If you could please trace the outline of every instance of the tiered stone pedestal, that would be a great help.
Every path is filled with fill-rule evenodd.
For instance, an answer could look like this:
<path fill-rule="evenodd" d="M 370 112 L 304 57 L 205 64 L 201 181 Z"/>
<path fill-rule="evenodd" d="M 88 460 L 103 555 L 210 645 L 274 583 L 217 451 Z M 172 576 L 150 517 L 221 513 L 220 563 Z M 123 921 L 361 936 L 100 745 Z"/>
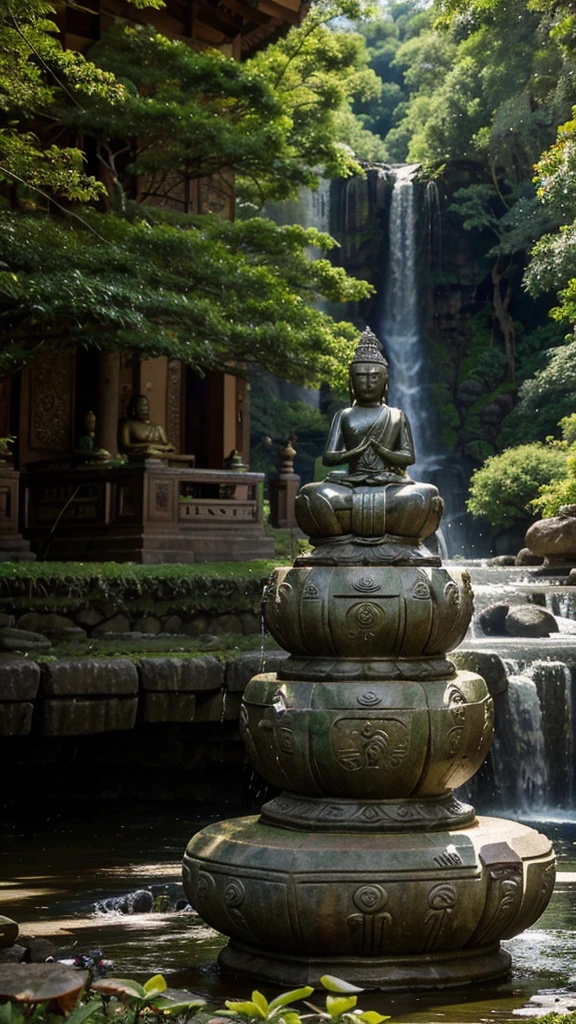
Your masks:
<path fill-rule="evenodd" d="M 398 989 L 459 985 L 501 976 L 509 970 L 510 957 L 498 944 L 532 924 L 544 910 L 554 887 L 555 859 L 549 839 L 516 822 L 475 816 L 474 808 L 457 800 L 452 791 L 472 777 L 486 756 L 492 737 L 493 705 L 484 680 L 473 672 L 457 671 L 445 654 L 461 641 L 472 613 L 472 593 L 467 573 L 451 575 L 423 549 L 396 548 L 393 564 L 367 564 L 369 549 L 358 545 L 358 565 L 322 564 L 320 550 L 289 569 L 277 569 L 265 595 L 267 627 L 291 655 L 277 672 L 254 676 L 245 692 L 240 724 L 252 763 L 265 778 L 284 792 L 264 806 L 262 815 L 213 824 L 192 839 L 183 861 L 186 894 L 208 923 L 232 939 L 219 958 L 226 968 L 285 986 L 317 983 L 326 972 L 367 988 Z"/>

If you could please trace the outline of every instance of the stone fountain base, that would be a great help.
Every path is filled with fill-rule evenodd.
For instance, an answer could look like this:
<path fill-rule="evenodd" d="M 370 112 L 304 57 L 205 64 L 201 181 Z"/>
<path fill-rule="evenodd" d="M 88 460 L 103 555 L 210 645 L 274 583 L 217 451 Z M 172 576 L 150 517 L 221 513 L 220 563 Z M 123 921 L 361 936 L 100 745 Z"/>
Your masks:
<path fill-rule="evenodd" d="M 458 985 L 503 976 L 509 967 L 509 956 L 499 948 L 499 940 L 516 935 L 539 918 L 552 893 L 556 864 L 549 839 L 518 822 L 480 817 L 472 826 L 449 831 L 366 834 L 304 832 L 266 825 L 254 816 L 212 824 L 192 839 L 183 858 L 186 896 L 210 924 L 233 940 L 220 956 L 224 967 L 281 985 L 318 984 L 322 973 L 334 974 L 363 987 L 389 989 Z"/>
<path fill-rule="evenodd" d="M 392 991 L 421 990 L 460 986 L 505 977 L 510 971 L 511 956 L 497 944 L 479 949 L 426 955 L 369 958 L 307 958 L 285 955 L 275 955 L 248 945 L 231 941 L 220 954 L 219 962 L 227 971 L 266 981 L 271 984 L 293 988 L 305 985 L 321 988 L 319 979 L 327 973 L 365 989 Z"/>

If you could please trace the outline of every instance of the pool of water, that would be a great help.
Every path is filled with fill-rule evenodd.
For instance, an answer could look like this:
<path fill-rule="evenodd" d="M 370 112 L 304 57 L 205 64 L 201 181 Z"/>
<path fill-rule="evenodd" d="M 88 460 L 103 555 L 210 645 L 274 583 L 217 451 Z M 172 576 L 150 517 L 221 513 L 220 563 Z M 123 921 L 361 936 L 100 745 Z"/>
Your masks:
<path fill-rule="evenodd" d="M 114 960 L 116 976 L 143 978 L 162 972 L 173 985 L 188 987 L 217 1003 L 229 997 L 245 997 L 253 987 L 249 981 L 221 974 L 215 960 L 226 939 L 203 924 L 196 915 L 172 912 L 131 915 L 96 913 L 95 902 L 145 886 L 176 899 L 180 894 L 180 866 L 182 854 L 190 835 L 212 820 L 227 816 L 221 808 L 199 818 L 178 810 L 168 811 L 165 805 L 159 810 L 96 808 L 75 814 L 57 815 L 24 824 L 20 819 L 4 821 L 0 826 L 0 912 L 18 921 L 22 935 L 50 936 L 66 956 L 100 947 L 107 959 Z M 505 944 L 513 956 L 513 972 L 506 982 L 421 994 L 368 994 L 360 1001 L 364 1009 L 375 1008 L 406 1024 L 457 1024 L 522 1020 L 513 1012 L 526 1007 L 537 993 L 571 990 L 571 978 L 576 982 L 576 821 L 553 820 L 528 821 L 553 839 L 560 862 L 557 886 L 547 911 L 534 927 Z M 266 985 L 262 990 L 274 994 Z"/>

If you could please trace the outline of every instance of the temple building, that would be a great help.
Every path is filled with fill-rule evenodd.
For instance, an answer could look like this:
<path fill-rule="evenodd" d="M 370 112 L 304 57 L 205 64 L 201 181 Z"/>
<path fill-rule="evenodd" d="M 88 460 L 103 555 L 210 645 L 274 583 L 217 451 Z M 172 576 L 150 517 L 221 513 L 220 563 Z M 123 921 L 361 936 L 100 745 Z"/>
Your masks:
<path fill-rule="evenodd" d="M 262 475 L 245 472 L 249 459 L 249 386 L 243 377 L 212 370 L 201 378 L 180 362 L 164 357 L 140 360 L 133 354 L 62 348 L 38 353 L 27 368 L 0 383 L 0 436 L 17 435 L 16 471 L 20 470 L 21 513 L 17 517 L 14 476 L 5 486 L 0 478 L 0 539 L 8 558 L 27 551 L 29 541 L 36 552 L 52 558 L 118 559 L 148 562 L 265 557 L 271 544 L 262 534 Z M 167 0 L 162 10 L 140 10 L 122 0 L 85 0 L 80 8 L 63 6 L 58 16 L 64 46 L 86 53 L 117 17 L 152 25 L 168 38 L 181 40 L 195 48 L 214 47 L 240 61 L 302 20 L 305 10 L 301 0 Z M 118 455 L 118 436 L 128 438 L 131 431 L 129 410 L 139 396 L 146 396 L 148 407 L 139 420 L 148 424 L 150 437 L 162 430 L 166 453 L 142 445 L 134 445 L 132 462 L 125 469 L 97 464 L 97 459 L 79 464 L 79 444 Z M 191 182 L 191 195 L 186 195 L 186 211 L 233 218 L 232 189 L 224 197 L 211 180 Z M 14 538 L 22 531 L 26 543 Z"/>

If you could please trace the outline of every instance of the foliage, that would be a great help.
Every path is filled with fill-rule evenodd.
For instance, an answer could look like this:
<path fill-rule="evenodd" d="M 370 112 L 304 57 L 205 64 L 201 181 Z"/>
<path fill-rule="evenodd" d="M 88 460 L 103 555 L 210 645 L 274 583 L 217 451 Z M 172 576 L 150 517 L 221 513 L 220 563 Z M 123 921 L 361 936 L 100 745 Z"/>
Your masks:
<path fill-rule="evenodd" d="M 170 989 L 162 975 L 155 975 L 143 985 L 133 980 L 109 978 L 90 982 L 84 991 L 86 973 L 69 970 L 70 980 L 67 991 L 56 1000 L 40 1001 L 32 994 L 28 979 L 37 965 L 14 965 L 11 972 L 16 983 L 20 985 L 20 991 L 9 997 L 13 1000 L 0 1007 L 0 1024 L 52 1024 L 63 1019 L 69 1024 L 81 1024 L 88 1019 L 94 1024 L 104 1024 L 112 1018 L 120 1024 L 137 1024 L 142 1018 L 151 1023 L 179 1015 L 179 1020 L 190 1019 L 190 1010 L 206 1005 L 206 999 L 185 990 Z M 41 965 L 55 969 L 54 973 L 63 971 L 59 964 Z"/>
<path fill-rule="evenodd" d="M 15 1000 L 0 1006 L 0 1024 L 55 1024 L 63 1020 L 68 1024 L 81 1024 L 88 1019 L 94 1024 L 101 1024 L 112 1019 L 119 1024 L 138 1024 L 143 1021 L 155 1022 L 176 1016 L 179 1022 L 190 1021 L 194 1024 L 204 1024 L 213 1017 L 198 1009 L 206 1005 L 206 1000 L 185 990 L 170 989 L 162 975 L 155 975 L 143 985 L 130 979 L 106 978 L 90 983 L 79 1000 L 77 981 L 70 981 L 70 1005 L 27 1003 L 26 991 L 10 997 Z M 326 974 L 320 981 L 328 992 L 325 1011 L 311 1005 L 312 1013 L 304 1014 L 292 1005 L 309 997 L 315 991 L 310 985 L 284 993 L 269 1002 L 261 992 L 255 990 L 250 1001 L 226 1000 L 226 1010 L 214 1010 L 215 1016 L 252 1024 L 300 1024 L 305 1021 L 324 1022 L 331 1024 L 353 1024 L 360 1021 L 364 1024 L 381 1024 L 389 1018 L 374 1011 L 356 1010 L 358 988 Z M 13 970 L 14 977 L 21 977 L 25 986 L 30 965 L 17 965 Z M 50 965 L 58 971 L 59 965 Z"/>
<path fill-rule="evenodd" d="M 278 468 L 279 454 L 288 438 L 292 437 L 297 454 L 295 462 L 296 471 L 307 480 L 313 479 L 313 468 L 315 460 L 323 451 L 330 426 L 330 417 L 305 402 L 289 402 L 277 398 L 256 378 L 252 384 L 250 413 L 251 417 L 251 465 L 254 470 L 273 473 Z"/>
<path fill-rule="evenodd" d="M 375 76 L 366 68 L 361 39 L 330 31 L 326 23 L 337 14 L 360 15 L 362 0 L 333 0 L 318 4 L 307 22 L 264 53 L 242 64 L 216 51 L 197 51 L 146 26 L 119 23 L 112 27 L 87 57 L 61 47 L 48 0 L 0 1 L 0 104 L 6 126 L 0 134 L 0 321 L 3 325 L 0 370 L 7 373 L 24 363 L 40 344 L 84 344 L 175 356 L 197 368 L 226 367 L 251 359 L 298 382 L 315 383 L 340 376 L 358 333 L 349 323 L 337 323 L 313 306 L 320 297 L 346 302 L 368 296 L 371 286 L 353 280 L 323 257 L 312 264 L 305 250 L 313 243 L 326 254 L 334 243 L 328 237 L 296 227 L 281 228 L 260 217 L 232 224 L 215 215 L 193 215 L 193 183 L 210 178 L 212 191 L 208 206 L 217 212 L 230 201 L 232 177 L 238 175 L 246 197 L 289 196 L 302 184 L 317 181 L 316 163 L 324 163 L 329 173 L 349 173 L 357 167 L 350 153 L 336 143 L 336 113 L 349 107 L 351 96 L 376 90 Z M 70 140 L 91 139 L 88 150 L 58 144 L 63 125 Z"/>
<path fill-rule="evenodd" d="M 532 501 L 532 507 L 545 518 L 557 515 L 563 505 L 576 503 L 576 412 L 560 420 L 559 427 L 561 428 L 563 440 L 567 446 L 566 469 L 564 474 L 558 479 L 554 479 L 540 488 L 538 496 Z"/>
<path fill-rule="evenodd" d="M 519 521 L 529 520 L 534 514 L 531 503 L 537 497 L 540 487 L 565 474 L 567 453 L 565 444 L 561 442 L 540 443 L 536 442 L 508 449 L 487 459 L 482 467 L 473 473 L 470 486 L 470 497 L 467 503 L 468 510 L 475 516 L 486 516 L 494 526 L 508 527 Z"/>
<path fill-rule="evenodd" d="M 257 611 L 260 605 L 262 585 L 276 563 L 263 561 L 241 563 L 166 564 L 151 566 L 123 563 L 0 562 L 0 607 L 24 604 L 30 610 L 57 610 L 62 614 L 86 605 L 118 609 L 149 610 L 154 607 L 162 614 L 184 608 L 189 612 L 195 611 L 219 614 L 225 612 Z"/>

